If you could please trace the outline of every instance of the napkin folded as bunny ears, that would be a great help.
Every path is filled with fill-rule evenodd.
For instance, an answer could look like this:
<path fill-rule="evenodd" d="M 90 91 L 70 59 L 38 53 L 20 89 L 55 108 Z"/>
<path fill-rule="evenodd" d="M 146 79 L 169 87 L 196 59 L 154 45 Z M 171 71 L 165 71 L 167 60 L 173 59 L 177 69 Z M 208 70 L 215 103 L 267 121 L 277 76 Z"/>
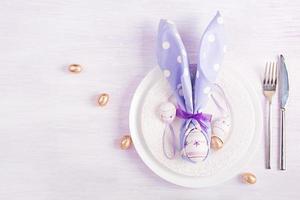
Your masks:
<path fill-rule="evenodd" d="M 183 157 L 195 162 L 199 160 L 204 160 L 207 156 L 209 151 L 211 134 L 210 121 L 211 116 L 204 114 L 201 112 L 207 103 L 209 94 L 213 83 L 215 82 L 226 48 L 224 44 L 224 36 L 223 19 L 218 11 L 206 29 L 202 37 L 198 54 L 196 75 L 193 81 L 191 78 L 187 53 L 184 45 L 174 23 L 164 19 L 161 20 L 159 25 L 157 55 L 159 65 L 162 70 L 164 75 L 168 80 L 176 98 L 178 103 L 177 116 L 185 119 L 180 134 L 180 148 Z M 197 129 L 197 134 L 194 133 Z"/>

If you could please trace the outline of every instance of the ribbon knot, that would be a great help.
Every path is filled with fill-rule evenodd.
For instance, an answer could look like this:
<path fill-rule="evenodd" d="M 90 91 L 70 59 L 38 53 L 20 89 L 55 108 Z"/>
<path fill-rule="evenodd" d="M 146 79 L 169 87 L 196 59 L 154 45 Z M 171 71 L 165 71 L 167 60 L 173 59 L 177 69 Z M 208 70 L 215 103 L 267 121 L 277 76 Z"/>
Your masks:
<path fill-rule="evenodd" d="M 211 122 L 212 115 L 203 113 L 202 112 L 194 114 L 195 113 L 189 113 L 183 110 L 179 107 L 176 110 L 176 116 L 182 119 L 193 119 L 197 121 L 202 129 L 203 129 L 206 133 L 208 128 L 207 123 Z"/>

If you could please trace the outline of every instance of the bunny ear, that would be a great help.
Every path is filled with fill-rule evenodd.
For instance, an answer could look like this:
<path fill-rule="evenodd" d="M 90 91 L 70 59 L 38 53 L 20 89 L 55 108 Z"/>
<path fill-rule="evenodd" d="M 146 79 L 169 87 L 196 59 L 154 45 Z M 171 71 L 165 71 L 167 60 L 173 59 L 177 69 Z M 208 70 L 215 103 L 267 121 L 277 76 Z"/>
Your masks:
<path fill-rule="evenodd" d="M 188 112 L 193 112 L 192 86 L 191 83 L 189 67 L 187 55 L 184 45 L 176 28 L 174 24 L 167 20 L 161 20 L 159 26 L 157 51 L 158 63 L 164 74 L 164 75 L 168 80 L 174 92 L 174 94 L 180 107 Z"/>
<path fill-rule="evenodd" d="M 216 78 L 222 62 L 224 53 L 226 49 L 224 42 L 224 34 L 223 19 L 218 11 L 216 15 L 213 19 L 208 26 L 203 35 L 201 40 L 197 68 L 194 91 L 195 106 L 195 110 L 197 111 L 203 108 L 206 104 L 208 97 L 208 95 L 211 89 L 211 84 L 215 82 Z"/>

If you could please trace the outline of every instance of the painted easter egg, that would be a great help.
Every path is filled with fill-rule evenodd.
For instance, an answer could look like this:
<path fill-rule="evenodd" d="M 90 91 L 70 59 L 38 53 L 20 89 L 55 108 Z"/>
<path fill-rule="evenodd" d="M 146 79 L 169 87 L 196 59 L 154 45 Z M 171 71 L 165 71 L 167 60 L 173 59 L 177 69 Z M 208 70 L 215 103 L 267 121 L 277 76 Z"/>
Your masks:
<path fill-rule="evenodd" d="M 176 115 L 176 108 L 173 103 L 168 102 L 164 102 L 166 103 L 161 104 L 159 108 L 160 116 L 161 120 L 166 123 L 170 123 L 175 119 Z"/>
<path fill-rule="evenodd" d="M 209 144 L 207 139 L 202 131 L 198 128 L 195 128 L 191 130 L 186 131 L 188 132 L 184 142 L 183 155 L 185 157 L 193 162 L 203 161 L 207 157 L 209 150 Z"/>

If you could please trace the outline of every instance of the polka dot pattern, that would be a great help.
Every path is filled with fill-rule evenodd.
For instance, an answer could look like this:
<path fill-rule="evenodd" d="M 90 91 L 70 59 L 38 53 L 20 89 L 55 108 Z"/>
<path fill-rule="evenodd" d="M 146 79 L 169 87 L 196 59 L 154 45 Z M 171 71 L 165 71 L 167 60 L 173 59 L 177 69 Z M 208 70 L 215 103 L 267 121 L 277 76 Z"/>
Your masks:
<path fill-rule="evenodd" d="M 223 24 L 223 18 L 222 17 L 218 17 L 217 20 L 218 24 Z"/>
<path fill-rule="evenodd" d="M 226 47 L 224 43 L 224 27 L 223 25 L 224 21 L 219 12 L 218 12 L 205 30 L 202 37 L 199 52 L 197 66 L 195 73 L 195 81 L 191 82 L 191 74 L 189 69 L 188 56 L 182 41 L 174 23 L 168 20 L 161 20 L 158 33 L 158 41 L 159 47 L 157 52 L 159 65 L 161 68 L 164 76 L 168 81 L 173 90 L 177 92 L 173 93 L 180 107 L 182 107 L 187 113 L 192 113 L 203 110 L 208 100 L 211 90 L 211 86 L 214 82 L 220 69 L 224 53 L 226 52 Z M 197 124 L 192 124 L 191 126 L 197 126 Z M 184 144 L 184 141 L 179 141 L 183 144 Z M 186 130 L 182 130 L 184 134 Z"/>
<path fill-rule="evenodd" d="M 165 69 L 163 72 L 165 77 L 167 78 L 170 77 L 171 73 L 169 70 Z"/>
<path fill-rule="evenodd" d="M 215 40 L 215 35 L 213 34 L 209 34 L 208 37 L 208 41 L 210 42 L 214 42 Z"/>
<path fill-rule="evenodd" d="M 182 62 L 182 60 L 181 56 L 178 56 L 177 58 L 177 62 L 180 63 Z"/>
<path fill-rule="evenodd" d="M 164 48 L 165 50 L 170 48 L 170 43 L 166 41 L 162 43 L 163 50 Z"/>
<path fill-rule="evenodd" d="M 221 66 L 223 55 L 226 51 L 226 47 L 223 41 L 223 26 L 224 20 L 218 12 L 203 34 L 199 51 L 200 57 L 197 63 L 197 68 L 195 72 L 195 81 L 191 82 L 191 74 L 189 68 L 188 57 L 183 43 L 174 23 L 168 20 L 162 20 L 159 26 L 158 44 L 160 44 L 160 48 L 158 48 L 158 60 L 164 76 L 167 78 L 172 88 L 176 91 L 175 95 L 179 104 L 189 112 L 194 112 L 194 110 L 201 110 L 206 104 L 209 94 L 211 90 L 210 86 L 215 80 L 217 74 Z"/>

